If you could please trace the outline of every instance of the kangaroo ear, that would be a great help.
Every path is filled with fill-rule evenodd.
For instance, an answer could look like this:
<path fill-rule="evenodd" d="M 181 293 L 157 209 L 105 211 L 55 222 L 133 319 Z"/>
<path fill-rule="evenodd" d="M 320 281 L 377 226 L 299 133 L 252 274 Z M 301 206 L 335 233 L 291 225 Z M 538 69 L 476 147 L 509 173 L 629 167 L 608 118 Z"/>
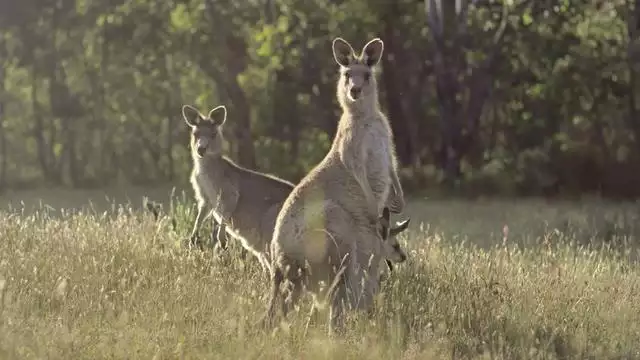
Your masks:
<path fill-rule="evenodd" d="M 202 119 L 203 117 L 202 115 L 197 109 L 190 105 L 184 105 L 182 108 L 182 115 L 185 121 L 190 127 L 194 127 L 198 125 Z"/>
<path fill-rule="evenodd" d="M 384 241 L 388 238 L 389 232 L 390 222 L 389 218 L 390 214 L 388 207 L 384 207 L 383 209 L 382 216 L 379 217 L 380 233 L 380 234 Z"/>
<path fill-rule="evenodd" d="M 396 223 L 396 226 L 391 229 L 390 232 L 390 236 L 395 236 L 400 233 L 406 230 L 407 229 L 410 222 L 411 218 L 408 218 L 407 220 L 400 222 Z"/>
<path fill-rule="evenodd" d="M 389 208 L 385 206 L 383 209 L 382 213 L 382 217 L 386 222 L 388 226 L 390 219 L 390 212 Z"/>
<path fill-rule="evenodd" d="M 383 42 L 380 38 L 375 38 L 367 43 L 364 47 L 362 53 L 363 58 L 364 62 L 367 66 L 372 67 L 378 64 L 381 58 L 384 48 Z"/>
<path fill-rule="evenodd" d="M 345 40 L 339 37 L 338 37 L 333 40 L 332 48 L 335 61 L 340 65 L 345 67 L 350 65 L 355 58 L 355 54 L 353 49 L 351 45 Z"/>
<path fill-rule="evenodd" d="M 385 261 L 387 265 L 390 272 L 393 272 L 394 270 L 394 266 L 392 262 L 390 260 L 386 259 L 385 260 Z"/>
<path fill-rule="evenodd" d="M 227 115 L 227 111 L 225 106 L 223 105 L 219 105 L 213 109 L 209 112 L 208 117 L 212 122 L 215 126 L 219 126 L 223 125 L 226 121 Z"/>

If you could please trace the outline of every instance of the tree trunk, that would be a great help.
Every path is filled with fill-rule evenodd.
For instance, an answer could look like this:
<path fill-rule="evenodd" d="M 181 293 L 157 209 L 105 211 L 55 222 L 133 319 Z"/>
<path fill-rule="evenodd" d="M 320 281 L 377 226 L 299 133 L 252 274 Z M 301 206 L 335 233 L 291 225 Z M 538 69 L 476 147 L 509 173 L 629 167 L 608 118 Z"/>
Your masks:
<path fill-rule="evenodd" d="M 43 119 L 43 115 L 37 97 L 38 90 L 37 83 L 37 72 L 33 68 L 32 73 L 31 93 L 33 120 L 34 127 L 33 130 L 33 135 L 36 142 L 37 154 L 43 176 L 45 180 L 54 184 L 60 184 L 60 175 L 53 164 L 55 155 L 52 149 L 52 144 L 48 142 L 45 135 L 46 133 Z"/>
<path fill-rule="evenodd" d="M 181 99 L 182 95 L 179 93 L 181 89 L 179 82 L 177 81 L 178 77 L 174 75 L 173 60 L 169 55 L 165 55 L 165 64 L 164 68 L 166 79 L 172 84 L 169 89 L 167 89 L 164 113 L 165 113 L 165 126 L 166 134 L 165 155 L 167 162 L 167 168 L 164 172 L 165 179 L 169 181 L 173 181 L 175 174 L 175 170 L 173 154 L 174 140 L 174 130 L 176 123 L 176 109 L 179 109 L 179 104 L 175 104 L 175 99 Z M 178 91 L 177 95 L 171 92 L 173 91 Z"/>
<path fill-rule="evenodd" d="M 0 61 L 1 59 L 0 68 L 0 193 L 2 193 L 6 186 L 7 152 L 6 138 L 4 125 L 5 109 L 5 84 L 6 64 L 5 60 L 7 57 L 7 53 L 3 34 L 0 34 Z"/>
<path fill-rule="evenodd" d="M 216 9 L 217 4 L 213 1 L 205 1 L 205 7 L 212 25 L 210 35 L 219 51 L 218 63 L 211 61 L 210 57 L 204 56 L 195 48 L 191 49 L 192 54 L 205 72 L 217 83 L 218 91 L 229 111 L 230 115 L 233 119 L 233 125 L 235 140 L 231 145 L 236 147 L 237 160 L 240 165 L 250 168 L 255 168 L 256 163 L 255 156 L 255 149 L 251 132 L 251 106 L 244 91 L 238 82 L 238 78 L 247 68 L 249 57 L 247 46 L 242 34 L 229 33 L 224 24 L 229 24 L 229 19 L 222 17 Z"/>
<path fill-rule="evenodd" d="M 318 128 L 325 132 L 331 141 L 335 136 L 337 125 L 339 118 L 339 107 L 337 106 L 336 89 L 334 83 L 326 83 L 323 79 L 323 75 L 320 67 L 317 61 L 317 56 L 314 52 L 318 50 L 308 51 L 302 54 L 300 74 L 304 74 L 297 87 L 307 91 L 315 86 L 318 88 L 318 92 L 312 98 L 311 106 L 305 111 L 301 111 L 303 118 L 297 119 L 301 127 L 309 126 Z M 310 34 L 309 37 L 322 36 L 317 34 Z"/>
<path fill-rule="evenodd" d="M 382 17 L 383 23 L 383 30 L 382 37 L 385 42 L 385 54 L 382 58 L 383 72 L 382 77 L 387 103 L 387 110 L 392 130 L 394 135 L 394 139 L 404 139 L 400 142 L 396 141 L 395 144 L 397 156 L 401 164 L 405 165 L 411 165 L 413 152 L 407 125 L 407 121 L 400 97 L 409 89 L 403 89 L 404 85 L 399 83 L 402 81 L 398 70 L 402 64 L 399 46 L 396 42 L 397 37 L 395 21 L 399 15 L 396 2 L 386 8 L 386 11 Z"/>
<path fill-rule="evenodd" d="M 111 180 L 117 177 L 117 173 L 114 169 L 114 163 L 110 161 L 110 157 L 116 156 L 114 147 L 112 145 L 112 141 L 108 135 L 109 125 L 107 121 L 106 90 L 104 81 L 99 81 L 96 85 L 99 92 L 99 98 L 98 102 L 99 106 L 98 121 L 98 125 L 95 130 L 98 132 L 99 164 L 99 168 L 95 170 L 99 180 L 99 185 L 103 186 L 107 184 L 107 179 Z M 104 21 L 101 33 L 102 38 L 100 60 L 100 68 L 98 72 L 98 79 L 107 79 L 110 62 L 109 23 Z"/>
<path fill-rule="evenodd" d="M 256 165 L 255 153 L 255 149 L 251 132 L 251 105 L 244 91 L 238 82 L 238 76 L 244 72 L 248 65 L 248 60 L 247 45 L 243 38 L 234 35 L 230 35 L 226 40 L 226 46 L 228 50 L 225 54 L 226 63 L 228 71 L 226 81 L 222 83 L 226 85 L 226 93 L 228 97 L 234 121 L 234 133 L 238 147 L 237 150 L 237 159 L 240 165 L 250 168 L 255 169 Z"/>
<path fill-rule="evenodd" d="M 252 138 L 251 129 L 250 105 L 243 90 L 236 81 L 232 81 L 228 88 L 228 96 L 232 105 L 230 110 L 235 122 L 234 127 L 234 134 L 238 145 L 237 154 L 237 159 L 240 165 L 253 169 L 255 169 L 256 164 L 254 143 Z"/>
<path fill-rule="evenodd" d="M 283 135 L 280 139 L 286 141 L 290 144 L 289 158 L 290 164 L 296 164 L 299 154 L 300 128 L 300 115 L 297 100 L 290 94 L 296 94 L 298 90 L 298 86 L 295 82 L 291 67 L 284 66 L 275 72 L 273 98 L 273 113 L 272 118 L 277 120 L 278 125 L 274 127 L 273 131 L 278 131 Z M 282 129 L 287 129 L 286 133 L 282 134 Z"/>
<path fill-rule="evenodd" d="M 461 154 L 458 153 L 458 146 L 461 129 L 459 109 L 461 104 L 457 101 L 458 85 L 452 70 L 445 65 L 446 60 L 442 57 L 435 60 L 436 82 L 436 90 L 440 111 L 442 138 L 442 145 L 440 151 L 440 162 L 441 166 L 444 171 L 446 180 L 451 183 L 461 175 Z"/>
<path fill-rule="evenodd" d="M 74 99 L 66 82 L 66 76 L 58 61 L 51 65 L 49 93 L 51 104 L 51 117 L 60 119 L 61 125 L 61 141 L 63 145 L 63 149 L 60 159 L 59 167 L 62 172 L 66 165 L 68 178 L 72 186 L 79 186 L 82 182 L 81 168 L 79 164 L 76 148 L 76 127 L 75 120 L 81 113 L 78 102 Z"/>
<path fill-rule="evenodd" d="M 638 149 L 640 149 L 640 112 L 638 108 L 638 68 L 640 65 L 640 39 L 638 36 L 638 30 L 640 30 L 640 0 L 631 0 L 629 6 L 629 15 L 627 21 L 627 27 L 629 46 L 628 51 L 629 55 L 627 60 L 629 69 L 629 88 L 628 105 L 629 109 L 628 122 L 634 136 L 634 140 Z"/>
<path fill-rule="evenodd" d="M 502 11 L 499 24 L 494 34 L 492 46 L 485 50 L 485 60 L 479 65 L 472 67 L 466 61 L 464 44 L 467 33 L 467 16 L 472 1 L 441 2 L 434 0 L 425 0 L 428 25 L 435 44 L 434 59 L 434 69 L 436 77 L 436 87 L 440 108 L 443 140 L 440 157 L 447 181 L 451 184 L 461 176 L 461 162 L 473 145 L 485 103 L 489 99 L 499 51 L 508 25 L 509 7 L 506 3 L 502 3 Z M 525 9 L 531 6 L 533 0 L 523 0 L 516 5 L 514 12 L 519 17 Z M 460 74 L 469 74 L 465 79 L 460 79 Z M 469 96 L 462 96 L 465 92 Z"/>

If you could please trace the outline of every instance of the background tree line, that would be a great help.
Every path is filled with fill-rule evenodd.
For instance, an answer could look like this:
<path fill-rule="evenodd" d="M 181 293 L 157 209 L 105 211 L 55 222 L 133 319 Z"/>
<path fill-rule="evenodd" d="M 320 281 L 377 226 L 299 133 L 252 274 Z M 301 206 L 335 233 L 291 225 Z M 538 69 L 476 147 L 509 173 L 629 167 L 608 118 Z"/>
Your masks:
<path fill-rule="evenodd" d="M 628 197 L 640 194 L 640 41 L 640 0 L 244 0 L 24 0 L 0 2 L 0 189 L 37 186 L 99 187 L 119 183 L 160 183 L 185 181 L 190 168 L 187 129 L 179 115 L 182 103 L 195 104 L 205 111 L 221 103 L 229 108 L 226 130 L 230 156 L 240 164 L 296 181 L 326 154 L 340 113 L 334 94 L 337 68 L 331 53 L 331 39 L 340 35 L 359 49 L 374 35 L 385 40 L 385 52 L 379 78 L 382 105 L 390 118 L 407 188 L 416 190 L 442 186 L 478 193 L 527 194 L 556 194 L 598 192 L 610 196 Z"/>

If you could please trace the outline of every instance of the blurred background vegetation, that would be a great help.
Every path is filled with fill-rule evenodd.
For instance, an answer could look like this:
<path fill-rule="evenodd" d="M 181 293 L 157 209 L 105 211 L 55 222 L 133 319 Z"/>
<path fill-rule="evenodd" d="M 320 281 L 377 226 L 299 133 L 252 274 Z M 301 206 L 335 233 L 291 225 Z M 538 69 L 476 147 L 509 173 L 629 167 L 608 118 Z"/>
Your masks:
<path fill-rule="evenodd" d="M 334 93 L 337 70 L 331 52 L 331 40 L 337 35 L 349 40 L 358 51 L 371 37 L 380 36 L 386 44 L 379 79 L 382 107 L 390 117 L 407 190 L 447 189 L 470 194 L 541 195 L 550 196 L 595 193 L 613 197 L 634 197 L 640 194 L 640 41 L 640 0 L 479 0 L 443 1 L 429 0 L 103 0 L 24 0 L 0 2 L 0 189 L 47 187 L 94 188 L 117 185 L 186 183 L 191 166 L 188 145 L 188 131 L 179 114 L 182 103 L 194 104 L 204 111 L 223 103 L 230 109 L 226 129 L 229 156 L 243 165 L 297 181 L 327 152 L 340 113 Z"/>

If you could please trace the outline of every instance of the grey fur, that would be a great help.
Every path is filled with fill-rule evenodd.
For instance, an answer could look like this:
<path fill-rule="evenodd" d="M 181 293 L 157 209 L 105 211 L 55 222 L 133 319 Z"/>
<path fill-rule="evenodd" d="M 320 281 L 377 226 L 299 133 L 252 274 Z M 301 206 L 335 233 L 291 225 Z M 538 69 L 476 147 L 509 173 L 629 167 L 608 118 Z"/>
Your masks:
<path fill-rule="evenodd" d="M 266 272 L 270 269 L 269 247 L 277 213 L 294 185 L 287 181 L 268 174 L 261 173 L 239 166 L 222 154 L 223 142 L 222 127 L 226 120 L 226 107 L 219 106 L 210 111 L 208 116 L 204 116 L 196 109 L 186 104 L 182 110 L 184 119 L 191 128 L 191 149 L 194 167 L 191 176 L 191 180 L 198 206 L 198 212 L 191 234 L 191 240 L 194 241 L 207 207 L 211 205 L 211 214 L 220 225 L 217 232 L 217 240 L 224 246 L 227 233 L 240 240 L 244 248 L 257 257 Z"/>

